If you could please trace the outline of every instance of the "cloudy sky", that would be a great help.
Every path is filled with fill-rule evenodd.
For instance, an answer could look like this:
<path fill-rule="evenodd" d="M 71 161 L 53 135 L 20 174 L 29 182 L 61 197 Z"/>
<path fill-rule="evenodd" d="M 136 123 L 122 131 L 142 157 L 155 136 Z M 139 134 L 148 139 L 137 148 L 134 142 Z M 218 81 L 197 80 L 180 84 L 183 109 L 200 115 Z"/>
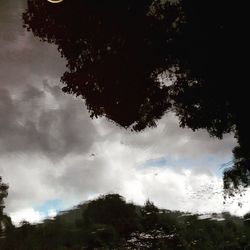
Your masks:
<path fill-rule="evenodd" d="M 223 204 L 221 164 L 232 160 L 231 150 L 236 144 L 233 135 L 226 135 L 222 141 L 209 137 L 207 132 L 202 130 L 195 132 L 189 129 L 179 129 L 177 117 L 170 113 L 166 114 L 158 123 L 156 128 L 137 133 L 122 129 L 104 118 L 91 120 L 82 100 L 61 92 L 60 78 L 65 70 L 66 62 L 61 58 L 57 49 L 54 45 L 41 42 L 25 31 L 22 27 L 21 15 L 26 7 L 24 0 L 1 0 L 0 7 L 0 150 L 0 175 L 5 183 L 10 185 L 5 212 L 9 214 L 15 223 L 24 219 L 34 222 L 38 221 L 47 216 L 54 216 L 57 211 L 64 210 L 84 201 L 106 193 L 115 192 L 121 194 L 128 200 L 138 204 L 143 204 L 148 198 L 161 208 L 203 213 L 229 211 L 234 214 L 242 215 L 248 211 L 250 196 L 248 192 L 240 199 L 231 200 Z M 238 202 L 242 202 L 242 206 L 238 206 Z"/>

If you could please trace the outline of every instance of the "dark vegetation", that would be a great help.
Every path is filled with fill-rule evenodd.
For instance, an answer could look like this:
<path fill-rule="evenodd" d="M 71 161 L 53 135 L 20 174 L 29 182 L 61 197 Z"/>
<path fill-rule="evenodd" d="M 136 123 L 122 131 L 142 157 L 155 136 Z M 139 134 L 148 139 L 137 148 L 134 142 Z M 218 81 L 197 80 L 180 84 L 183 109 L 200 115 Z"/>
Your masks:
<path fill-rule="evenodd" d="M 246 79 L 246 56 L 247 46 L 246 37 L 247 23 L 246 18 L 248 9 L 245 3 L 241 2 L 221 0 L 222 1 L 208 0 L 204 1 L 190 0 L 169 1 L 165 0 L 73 0 L 65 0 L 59 4 L 51 4 L 47 1 L 35 0 L 28 0 L 28 10 L 23 14 L 24 26 L 43 41 L 56 44 L 61 55 L 67 62 L 67 70 L 61 78 L 63 91 L 83 98 L 92 117 L 104 116 L 125 128 L 131 128 L 135 131 L 140 131 L 148 127 L 156 126 L 157 121 L 168 111 L 174 111 L 179 118 L 180 126 L 186 126 L 195 130 L 205 128 L 213 137 L 222 138 L 225 133 L 234 133 L 239 145 L 233 150 L 234 158 L 231 168 L 225 170 L 224 177 L 224 187 L 228 194 L 232 194 L 238 188 L 247 187 L 249 183 L 250 171 L 250 152 L 249 148 L 250 134 L 249 130 L 250 124 L 247 113 L 249 91 Z"/>
<path fill-rule="evenodd" d="M 250 213 L 241 218 L 232 216 L 227 213 L 219 214 L 212 214 L 210 218 L 199 220 L 199 216 L 175 211 L 171 211 L 157 208 L 152 202 L 147 201 L 144 206 L 137 206 L 131 203 L 126 203 L 122 196 L 115 194 L 108 194 L 78 206 L 71 210 L 62 213 L 58 215 L 52 220 L 46 220 L 40 224 L 32 225 L 27 222 L 23 222 L 21 227 L 8 227 L 0 241 L 0 249 L 7 250 L 54 250 L 73 249 L 77 250 L 84 249 L 194 249 L 201 250 L 212 249 L 235 250 L 250 249 Z"/>
<path fill-rule="evenodd" d="M 0 176 L 0 238 L 4 237 L 4 232 L 9 229 L 12 228 L 12 225 L 10 217 L 6 215 L 3 211 L 5 207 L 4 203 L 4 199 L 8 196 L 8 185 L 2 182 L 2 178 Z"/>

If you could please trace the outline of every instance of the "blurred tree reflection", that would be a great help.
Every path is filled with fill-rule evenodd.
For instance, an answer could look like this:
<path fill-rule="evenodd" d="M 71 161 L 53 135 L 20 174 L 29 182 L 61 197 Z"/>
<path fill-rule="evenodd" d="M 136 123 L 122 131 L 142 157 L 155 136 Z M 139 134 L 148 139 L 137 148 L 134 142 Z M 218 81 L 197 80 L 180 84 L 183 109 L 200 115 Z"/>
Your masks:
<path fill-rule="evenodd" d="M 220 138 L 226 133 L 234 132 L 240 146 L 234 149 L 235 158 L 233 167 L 224 173 L 224 185 L 226 190 L 241 186 L 247 186 L 249 182 L 249 161 L 250 155 L 248 147 L 249 135 L 249 122 L 245 111 L 248 95 L 247 86 L 241 77 L 243 70 L 243 56 L 246 48 L 241 39 L 244 34 L 244 6 L 226 1 L 208 1 L 186 0 L 179 1 L 155 0 L 122 0 L 118 1 L 112 0 L 105 1 L 95 0 L 66 0 L 57 5 L 38 0 L 28 0 L 28 10 L 23 14 L 24 26 L 44 41 L 56 44 L 62 56 L 66 58 L 68 71 L 64 73 L 61 79 L 64 85 L 63 91 L 83 98 L 92 117 L 105 116 L 109 119 L 126 128 L 131 127 L 137 132 L 153 125 L 170 109 L 175 111 L 180 120 L 180 127 L 188 126 L 194 130 L 202 128 L 207 129 L 211 135 Z"/>

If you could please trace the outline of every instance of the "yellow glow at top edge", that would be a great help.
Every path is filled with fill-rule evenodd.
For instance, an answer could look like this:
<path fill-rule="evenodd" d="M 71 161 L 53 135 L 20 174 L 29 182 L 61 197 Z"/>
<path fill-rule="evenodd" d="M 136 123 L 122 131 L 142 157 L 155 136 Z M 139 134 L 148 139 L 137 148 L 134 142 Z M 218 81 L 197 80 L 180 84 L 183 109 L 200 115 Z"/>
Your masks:
<path fill-rule="evenodd" d="M 48 2 L 53 3 L 59 3 L 63 1 L 64 0 L 47 0 Z"/>

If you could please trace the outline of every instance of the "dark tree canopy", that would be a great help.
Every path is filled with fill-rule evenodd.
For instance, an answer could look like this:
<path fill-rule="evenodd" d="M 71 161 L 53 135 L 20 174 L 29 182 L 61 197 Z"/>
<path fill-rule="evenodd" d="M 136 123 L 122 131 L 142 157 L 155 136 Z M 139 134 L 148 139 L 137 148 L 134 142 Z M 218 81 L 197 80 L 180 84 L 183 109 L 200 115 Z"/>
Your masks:
<path fill-rule="evenodd" d="M 4 200 L 8 195 L 8 185 L 2 182 L 2 177 L 0 177 L 0 236 L 2 236 L 3 231 L 6 226 L 9 226 L 6 224 L 11 224 L 11 222 L 10 218 L 3 213 L 4 205 Z"/>
<path fill-rule="evenodd" d="M 3 210 L 5 206 L 4 205 L 4 199 L 7 197 L 8 193 L 8 185 L 2 182 L 2 177 L 0 177 L 0 219 L 2 218 L 3 214 Z"/>
<path fill-rule="evenodd" d="M 249 182 L 249 157 L 249 131 L 250 123 L 246 114 L 247 97 L 248 97 L 247 85 L 243 79 L 243 58 L 246 48 L 243 42 L 245 33 L 244 28 L 245 5 L 236 2 L 211 0 L 207 1 L 189 0 L 172 1 L 168 0 L 109 0 L 105 1 L 95 0 L 65 0 L 59 4 L 51 4 L 47 1 L 35 0 L 28 0 L 28 10 L 23 14 L 24 26 L 44 41 L 56 44 L 62 56 L 66 58 L 68 71 L 61 78 L 64 92 L 80 96 L 84 99 L 92 117 L 105 116 L 109 119 L 126 128 L 131 126 L 135 131 L 139 131 L 149 126 L 155 126 L 156 121 L 162 117 L 164 113 L 171 109 L 175 111 L 180 120 L 180 127 L 188 126 L 194 130 L 202 128 L 207 129 L 211 135 L 220 138 L 226 133 L 234 132 L 239 144 L 234 150 L 235 159 L 233 167 L 225 172 L 224 177 L 225 189 L 229 191 L 231 187 L 247 186 Z"/>
<path fill-rule="evenodd" d="M 104 224 L 109 225 L 114 227 L 118 233 L 118 234 L 127 236 L 136 229 L 136 216 L 135 205 L 128 203 L 126 203 L 123 197 L 117 194 L 111 194 L 102 196 L 97 199 L 90 202 L 84 214 L 84 218 L 87 223 Z"/>
<path fill-rule="evenodd" d="M 180 9 L 167 3 L 169 15 L 165 15 L 158 4 L 148 0 L 129 1 L 125 0 L 118 1 L 112 0 L 107 1 L 91 0 L 86 1 L 78 0 L 73 1 L 66 0 L 59 5 L 52 5 L 46 1 L 33 1 L 28 1 L 28 11 L 23 15 L 25 26 L 44 41 L 55 43 L 62 55 L 68 62 L 68 70 L 61 79 L 64 84 L 63 91 L 83 97 L 92 117 L 102 116 L 103 115 L 124 127 L 128 127 L 132 125 L 134 130 L 141 130 L 148 126 L 155 126 L 155 120 L 160 118 L 169 107 L 167 88 L 160 85 L 157 76 L 166 69 L 166 65 L 173 65 L 172 60 L 167 63 L 167 56 L 169 52 L 168 45 L 176 28 L 172 27 L 174 22 L 177 27 Z"/>
<path fill-rule="evenodd" d="M 142 223 L 145 229 L 145 230 L 149 230 L 156 229 L 158 226 L 159 228 L 159 215 L 158 217 L 159 210 L 153 203 L 148 200 L 147 200 L 144 206 L 141 210 L 142 218 Z"/>

